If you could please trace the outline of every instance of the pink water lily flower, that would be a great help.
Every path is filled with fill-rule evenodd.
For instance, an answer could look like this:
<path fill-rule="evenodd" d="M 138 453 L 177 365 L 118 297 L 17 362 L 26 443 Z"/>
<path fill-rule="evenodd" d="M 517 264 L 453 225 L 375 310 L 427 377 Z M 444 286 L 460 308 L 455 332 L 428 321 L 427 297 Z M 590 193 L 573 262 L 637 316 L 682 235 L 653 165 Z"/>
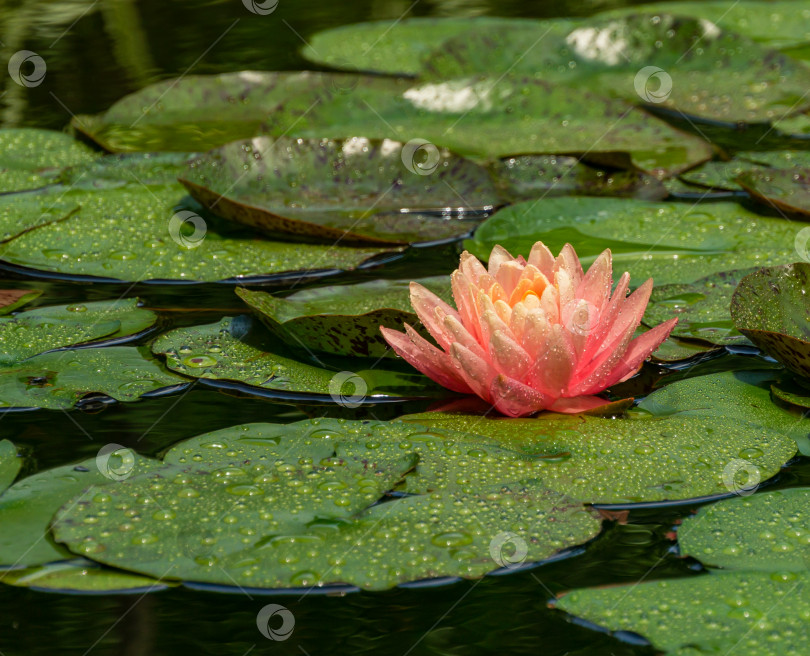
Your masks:
<path fill-rule="evenodd" d="M 676 317 L 633 339 L 648 302 L 652 288 L 652 278 L 627 297 L 629 274 L 623 273 L 613 293 L 611 250 L 604 251 L 585 273 L 571 244 L 566 244 L 556 259 L 542 242 L 535 243 L 527 260 L 520 256 L 515 258 L 499 245 L 492 250 L 487 269 L 467 251 L 462 254 L 459 269 L 452 274 L 452 290 L 457 310 L 417 283 L 410 283 L 410 301 L 421 322 L 440 347 L 436 348 L 406 323 L 404 333 L 381 327 L 383 336 L 395 351 L 417 369 L 446 388 L 461 393 L 476 394 L 507 416 L 525 416 L 545 409 L 572 414 L 606 404 L 607 400 L 593 395 L 636 374 L 647 357 L 665 340 L 677 322 Z"/>

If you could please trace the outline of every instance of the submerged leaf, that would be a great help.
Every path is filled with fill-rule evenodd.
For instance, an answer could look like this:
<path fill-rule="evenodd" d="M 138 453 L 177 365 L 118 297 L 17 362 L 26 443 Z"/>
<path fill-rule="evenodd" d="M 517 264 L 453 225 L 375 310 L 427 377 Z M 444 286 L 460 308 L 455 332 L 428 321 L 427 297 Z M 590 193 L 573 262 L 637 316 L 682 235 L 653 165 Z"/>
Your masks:
<path fill-rule="evenodd" d="M 69 561 L 12 571 L 0 571 L 0 582 L 17 587 L 23 587 L 46 592 L 90 594 L 142 594 L 163 590 L 169 587 L 166 583 L 152 578 L 102 567 L 82 558 Z"/>

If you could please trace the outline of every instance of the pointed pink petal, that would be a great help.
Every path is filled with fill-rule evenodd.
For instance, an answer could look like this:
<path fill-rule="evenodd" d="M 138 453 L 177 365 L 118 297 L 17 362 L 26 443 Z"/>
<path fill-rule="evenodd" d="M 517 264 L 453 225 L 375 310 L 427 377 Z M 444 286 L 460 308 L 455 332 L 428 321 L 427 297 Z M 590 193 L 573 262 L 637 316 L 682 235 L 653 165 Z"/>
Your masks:
<path fill-rule="evenodd" d="M 587 411 L 592 409 L 610 404 L 611 402 L 603 398 L 596 396 L 577 396 L 557 399 L 548 409 L 555 412 L 570 414 L 574 414 Z"/>
<path fill-rule="evenodd" d="M 579 368 L 584 370 L 591 363 L 594 357 L 600 350 L 602 344 L 614 323 L 619 312 L 625 301 L 630 278 L 629 273 L 625 272 L 620 278 L 606 308 L 601 315 L 598 327 L 592 334 L 583 353 L 581 354 Z"/>
<path fill-rule="evenodd" d="M 445 351 L 449 350 L 450 344 L 453 340 L 451 335 L 447 334 L 444 329 L 443 320 L 445 316 L 458 316 L 458 312 L 433 293 L 421 285 L 415 282 L 410 282 L 410 302 L 420 320 L 430 334 Z"/>
<path fill-rule="evenodd" d="M 464 274 L 472 285 L 479 286 L 480 278 L 485 275 L 489 275 L 487 271 L 478 259 L 465 250 L 460 257 L 459 271 Z"/>
<path fill-rule="evenodd" d="M 553 279 L 553 274 L 555 259 L 551 252 L 542 242 L 538 241 L 532 247 L 528 260 L 528 264 L 532 265 L 538 268 L 549 280 Z"/>
<path fill-rule="evenodd" d="M 492 363 L 499 372 L 515 379 L 522 379 L 530 364 L 529 356 L 508 331 L 499 330 L 493 333 L 490 344 L 490 354 Z"/>
<path fill-rule="evenodd" d="M 479 357 L 483 358 L 487 357 L 486 353 L 483 348 L 462 323 L 456 317 L 447 316 L 444 320 L 444 325 L 446 329 L 453 337 L 452 341 L 457 342 L 469 349 Z"/>
<path fill-rule="evenodd" d="M 450 362 L 448 355 L 430 344 L 405 323 L 408 335 L 380 326 L 383 337 L 396 353 L 405 359 L 412 366 L 439 384 L 453 391 L 470 394 L 472 390 L 456 372 Z M 414 341 L 416 337 L 419 341 Z"/>
<path fill-rule="evenodd" d="M 497 375 L 492 382 L 491 391 L 491 401 L 497 410 L 503 414 L 514 417 L 529 415 L 544 409 L 548 406 L 549 400 L 538 391 L 516 380 L 504 375 Z"/>
<path fill-rule="evenodd" d="M 607 248 L 591 266 L 585 275 L 576 291 L 576 297 L 584 300 L 595 309 L 598 317 L 604 312 L 608 304 L 612 287 L 612 260 L 611 251 Z"/>
<path fill-rule="evenodd" d="M 489 363 L 484 359 L 478 356 L 470 350 L 458 343 L 454 343 L 451 348 L 450 358 L 455 370 L 473 392 L 486 401 L 490 402 L 490 384 L 496 373 Z"/>
<path fill-rule="evenodd" d="M 488 271 L 491 276 L 497 279 L 500 267 L 505 263 L 510 262 L 514 262 L 515 258 L 503 247 L 497 244 L 492 250 L 488 262 Z"/>
<path fill-rule="evenodd" d="M 561 270 L 565 270 L 573 282 L 574 288 L 578 286 L 583 277 L 583 273 L 581 264 L 571 243 L 566 243 L 555 261 L 554 268 L 555 273 Z"/>
<path fill-rule="evenodd" d="M 524 329 L 523 336 L 520 342 L 522 346 L 532 360 L 535 360 L 546 348 L 547 340 L 551 330 L 551 324 L 548 320 L 546 314 L 541 308 L 528 311 L 524 325 Z"/>
<path fill-rule="evenodd" d="M 458 309 L 460 320 L 473 337 L 480 343 L 483 344 L 479 323 L 479 317 L 477 309 L 477 304 L 473 294 L 476 293 L 467 278 L 459 271 L 455 271 L 451 276 L 451 284 L 455 303 Z"/>
<path fill-rule="evenodd" d="M 553 399 L 567 394 L 570 376 L 576 364 L 576 358 L 568 331 L 561 324 L 553 324 L 546 340 L 545 346 L 539 353 L 530 371 L 528 383 L 532 387 L 542 392 Z"/>
<path fill-rule="evenodd" d="M 511 301 L 511 297 L 516 287 L 521 280 L 525 271 L 525 267 L 516 261 L 503 262 L 498 268 L 496 273 L 493 275 Z"/>

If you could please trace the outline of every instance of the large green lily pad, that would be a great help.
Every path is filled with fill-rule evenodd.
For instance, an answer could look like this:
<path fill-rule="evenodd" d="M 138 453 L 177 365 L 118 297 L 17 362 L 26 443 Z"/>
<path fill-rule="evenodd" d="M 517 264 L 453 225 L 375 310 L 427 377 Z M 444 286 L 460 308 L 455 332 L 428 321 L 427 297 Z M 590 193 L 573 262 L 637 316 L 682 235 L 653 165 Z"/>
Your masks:
<path fill-rule="evenodd" d="M 663 285 L 654 288 L 643 319 L 645 325 L 652 327 L 676 316 L 680 319 L 671 334 L 676 337 L 694 339 L 718 345 L 737 344 L 749 344 L 748 340 L 736 330 L 730 316 L 729 307 L 732 295 L 740 279 L 756 269 L 748 269 L 721 272 L 688 284 Z"/>
<path fill-rule="evenodd" d="M 262 133 L 262 124 L 278 103 L 304 90 L 347 90 L 358 81 L 356 76 L 335 73 L 240 71 L 216 75 L 190 75 L 158 82 L 122 98 L 101 115 L 94 116 L 78 115 L 71 121 L 72 127 L 109 151 L 118 152 L 145 151 L 205 151 L 235 140 L 248 138 Z"/>
<path fill-rule="evenodd" d="M 534 475 L 546 486 L 592 503 L 619 504 L 673 500 L 729 493 L 723 474 L 730 461 L 741 459 L 750 462 L 764 480 L 775 474 L 796 452 L 795 441 L 760 425 L 744 423 L 736 417 L 675 417 L 652 420 L 617 420 L 586 416 L 566 417 L 550 414 L 534 419 L 488 419 L 480 416 L 439 413 L 424 413 L 406 416 L 403 420 L 441 429 L 452 429 L 478 435 L 487 440 L 525 453 L 544 456 L 535 462 Z"/>
<path fill-rule="evenodd" d="M 393 354 L 381 335 L 380 326 L 400 330 L 404 322 L 416 327 L 421 325 L 411 307 L 409 297 L 409 281 L 380 279 L 353 285 L 333 285 L 303 290 L 286 297 L 275 296 L 265 292 L 237 288 L 236 293 L 251 307 L 262 322 L 278 337 L 292 346 L 341 355 L 351 355 L 375 358 Z M 446 301 L 451 303 L 450 282 L 448 275 L 415 280 Z"/>
<path fill-rule="evenodd" d="M 613 269 L 616 274 L 629 270 L 632 277 L 631 284 L 639 284 L 651 276 L 656 284 L 685 283 L 725 270 L 791 262 L 794 258 L 795 224 L 783 219 L 760 216 L 734 203 L 720 202 L 702 205 L 674 203 L 656 203 L 630 199 L 596 199 L 571 197 L 545 199 L 517 204 L 498 211 L 479 228 L 472 239 L 465 241 L 465 247 L 481 259 L 487 259 L 493 247 L 498 243 L 514 255 L 527 256 L 534 242 L 541 240 L 555 253 L 566 243 L 572 243 L 584 264 L 590 264 L 607 247 L 613 252 Z"/>
<path fill-rule="evenodd" d="M 10 365 L 42 352 L 59 348 L 97 341 L 116 341 L 142 332 L 152 326 L 157 318 L 153 312 L 138 307 L 139 299 L 123 299 L 115 301 L 103 301 L 73 304 L 66 306 L 47 306 L 25 311 L 11 317 L 0 317 L 0 342 L 3 352 L 0 358 L 0 365 Z"/>
<path fill-rule="evenodd" d="M 249 140 L 233 142 L 193 160 L 180 178 L 190 194 L 214 213 L 273 235 L 286 234 L 352 242 L 389 243 L 425 242 L 457 237 L 469 232 L 476 224 L 446 215 L 451 209 L 458 212 L 488 211 L 499 204 L 498 195 L 485 168 L 443 149 L 419 152 L 417 146 L 389 140 L 370 140 L 359 137 L 338 140 L 257 137 Z"/>
<path fill-rule="evenodd" d="M 769 656 L 775 653 L 799 655 L 805 651 L 809 633 L 804 619 L 810 614 L 810 575 L 806 571 L 800 573 L 734 572 L 641 583 L 605 588 L 575 590 L 556 601 L 557 608 L 613 631 L 628 631 L 646 636 L 656 648 L 670 653 L 680 648 L 692 647 L 693 651 L 676 652 L 686 654 L 726 654 L 735 652 L 749 656 Z"/>
<path fill-rule="evenodd" d="M 77 165 L 92 161 L 97 156 L 86 146 L 76 141 L 69 135 L 58 132 L 33 128 L 8 128 L 0 130 L 0 193 L 40 188 L 54 183 L 60 167 Z"/>
<path fill-rule="evenodd" d="M 748 337 L 751 341 L 797 374 L 806 378 L 810 377 L 810 300 L 807 295 L 810 284 L 810 264 L 801 262 L 778 267 L 765 268 L 743 278 L 733 296 L 731 306 L 731 314 L 737 329 Z"/>
<path fill-rule="evenodd" d="M 657 417 L 690 415 L 697 416 L 728 417 L 743 422 L 761 425 L 769 430 L 775 430 L 797 442 L 803 454 L 810 454 L 810 443 L 807 438 L 810 433 L 810 421 L 781 408 L 771 400 L 770 390 L 773 383 L 779 379 L 780 371 L 729 371 L 694 377 L 670 383 L 660 389 L 654 391 L 641 401 L 638 408 Z"/>
<path fill-rule="evenodd" d="M 810 167 L 789 169 L 761 169 L 745 171 L 737 177 L 737 182 L 756 199 L 779 210 L 806 215 L 810 215 Z"/>
<path fill-rule="evenodd" d="M 262 326 L 245 315 L 236 318 L 226 317 L 218 323 L 172 330 L 158 338 L 152 346 L 153 352 L 166 357 L 167 365 L 173 371 L 196 378 L 238 382 L 267 390 L 325 395 L 330 395 L 335 402 L 351 407 L 355 402 L 358 406 L 365 398 L 405 395 L 419 396 L 436 394 L 438 388 L 425 377 L 415 373 L 401 373 L 380 368 L 364 368 L 374 363 L 362 364 L 354 360 L 352 370 L 327 369 L 324 365 L 307 364 L 278 353 L 285 350 Z"/>
<path fill-rule="evenodd" d="M 49 533 L 49 528 L 52 517 L 67 500 L 84 498 L 84 491 L 96 484 L 122 479 L 155 468 L 156 461 L 144 458 L 127 449 L 118 449 L 116 444 L 113 449 L 101 452 L 99 457 L 90 458 L 79 463 L 66 465 L 39 472 L 17 482 L 0 497 L 0 521 L 4 528 L 0 536 L 0 568 L 27 568 L 65 559 L 71 557 L 71 553 L 62 546 L 54 542 Z"/>
<path fill-rule="evenodd" d="M 304 269 L 354 268 L 381 251 L 370 248 L 356 248 L 337 245 L 298 244 L 292 249 L 288 243 L 259 239 L 247 230 L 237 234 L 230 227 L 212 219 L 197 204 L 184 201 L 185 189 L 179 184 L 147 186 L 132 184 L 123 187 L 95 189 L 54 190 L 38 194 L 16 194 L 0 198 L 0 226 L 7 224 L 16 238 L 0 247 L 0 258 L 10 263 L 59 274 L 92 276 L 130 281 L 164 279 L 214 281 L 236 277 L 278 274 Z M 41 227 L 27 232 L 19 232 L 19 225 L 27 223 Z"/>
<path fill-rule="evenodd" d="M 168 387 L 188 383 L 185 379 L 164 370 L 157 361 L 142 354 L 138 347 L 111 346 L 103 348 L 60 350 L 33 356 L 24 361 L 0 369 L 0 407 L 36 407 L 52 409 L 67 409 L 89 394 L 103 394 L 119 401 L 128 402 L 135 401 L 144 394 Z"/>
<path fill-rule="evenodd" d="M 793 488 L 736 497 L 700 509 L 697 515 L 685 519 L 678 531 L 681 553 L 696 558 L 706 565 L 728 569 L 779 572 L 806 572 L 810 558 L 810 518 L 807 513 L 810 506 L 810 488 Z"/>
<path fill-rule="evenodd" d="M 70 561 L 56 563 L 19 570 L 0 571 L 0 583 L 45 592 L 92 594 L 142 594 L 163 590 L 169 587 L 166 583 L 155 579 L 99 566 L 93 562 L 82 559 L 75 559 Z"/>
<path fill-rule="evenodd" d="M 423 140 L 465 156 L 486 160 L 520 154 L 587 154 L 592 161 L 599 158 L 626 168 L 632 165 L 659 176 L 679 172 L 708 159 L 712 155 L 708 144 L 695 137 L 682 133 L 623 100 L 602 97 L 582 89 L 526 78 L 503 80 L 482 78 L 413 84 L 385 78 L 360 81 L 350 94 L 318 92 L 302 94 L 282 103 L 273 113 L 265 126 L 270 134 L 312 138 L 343 138 L 361 135 L 367 138 L 388 138 L 400 141 Z"/>
<path fill-rule="evenodd" d="M 19 472 L 22 465 L 22 459 L 18 455 L 16 446 L 8 440 L 2 440 L 0 443 L 0 495 L 11 485 Z"/>

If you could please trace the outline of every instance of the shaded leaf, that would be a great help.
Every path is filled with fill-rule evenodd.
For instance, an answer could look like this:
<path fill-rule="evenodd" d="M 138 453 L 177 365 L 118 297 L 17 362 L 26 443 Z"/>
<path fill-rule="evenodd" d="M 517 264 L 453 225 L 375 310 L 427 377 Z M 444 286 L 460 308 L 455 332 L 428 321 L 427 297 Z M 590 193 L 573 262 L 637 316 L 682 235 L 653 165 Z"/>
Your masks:
<path fill-rule="evenodd" d="M 768 170 L 762 169 L 746 171 L 737 177 L 737 182 L 756 199 L 770 206 L 786 212 L 810 215 L 810 168 L 795 168 Z"/>
<path fill-rule="evenodd" d="M 0 582 L 17 587 L 23 587 L 45 592 L 92 594 L 141 594 L 163 590 L 170 587 L 165 583 L 152 578 L 102 567 L 84 559 L 77 559 L 66 562 L 56 563 L 24 569 L 0 572 Z"/>
<path fill-rule="evenodd" d="M 2 440 L 0 443 L 0 495 L 11 485 L 19 472 L 21 468 L 23 460 L 18 455 L 16 446 L 8 440 Z"/>

